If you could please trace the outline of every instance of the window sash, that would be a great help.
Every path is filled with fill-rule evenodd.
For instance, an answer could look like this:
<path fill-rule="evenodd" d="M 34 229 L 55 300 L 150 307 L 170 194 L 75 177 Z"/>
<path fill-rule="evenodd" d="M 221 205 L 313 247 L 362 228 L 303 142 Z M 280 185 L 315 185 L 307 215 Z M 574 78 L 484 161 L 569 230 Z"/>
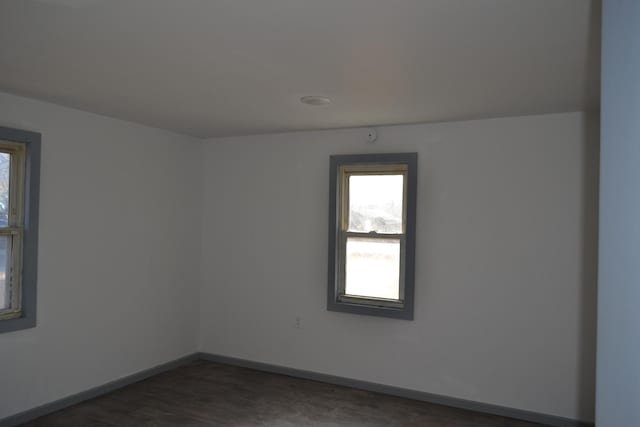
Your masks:
<path fill-rule="evenodd" d="M 403 308 L 405 296 L 405 272 L 406 240 L 408 164 L 355 164 L 341 166 L 339 175 L 340 185 L 339 203 L 340 203 L 337 253 L 338 257 L 338 277 L 336 291 L 338 301 L 345 303 L 394 308 Z M 379 240 L 400 240 L 400 248 L 398 288 L 398 299 L 388 299 L 369 296 L 356 296 L 346 294 L 346 246 L 348 237 L 357 238 L 363 238 Z M 365 175 L 403 175 L 402 197 L 403 201 L 402 216 L 402 233 L 356 232 L 348 230 L 349 224 L 350 192 L 349 185 L 351 176 L 362 176 Z"/>
<path fill-rule="evenodd" d="M 362 176 L 371 175 L 375 176 L 384 175 L 403 175 L 403 192 L 402 196 L 403 200 L 402 217 L 402 233 L 406 233 L 407 203 L 407 192 L 408 166 L 405 164 L 357 164 L 355 165 L 345 165 L 340 168 L 340 209 L 340 229 L 343 231 L 348 231 L 349 223 L 350 191 L 349 184 L 351 176 Z M 377 233 L 380 234 L 388 234 L 386 233 Z"/>
<path fill-rule="evenodd" d="M 20 317 L 22 313 L 22 255 L 24 228 L 24 204 L 25 182 L 25 146 L 22 144 L 0 141 L 0 152 L 10 154 L 9 197 L 8 226 L 0 228 L 0 236 L 10 236 L 7 256 L 10 260 L 5 283 L 9 290 L 9 307 L 0 310 L 0 320 L 10 319 Z"/>
<path fill-rule="evenodd" d="M 8 256 L 10 260 L 9 266 L 8 277 L 4 280 L 9 289 L 9 307 L 0 310 L 0 319 L 7 319 L 19 317 L 22 311 L 22 298 L 21 279 L 23 234 L 22 230 L 8 229 L 0 229 L 0 235 L 6 236 L 10 236 L 8 247 Z"/>
<path fill-rule="evenodd" d="M 402 307 L 405 298 L 404 291 L 406 244 L 406 234 L 391 234 L 348 232 L 340 232 L 338 238 L 339 238 L 338 257 L 338 277 L 337 296 L 340 301 L 347 302 L 355 302 L 363 304 L 398 307 Z M 357 296 L 346 294 L 346 252 L 347 240 L 349 237 L 356 238 L 365 238 L 373 240 L 400 240 L 399 275 L 399 282 L 398 280 L 399 291 L 397 300 L 380 298 L 369 296 Z"/>

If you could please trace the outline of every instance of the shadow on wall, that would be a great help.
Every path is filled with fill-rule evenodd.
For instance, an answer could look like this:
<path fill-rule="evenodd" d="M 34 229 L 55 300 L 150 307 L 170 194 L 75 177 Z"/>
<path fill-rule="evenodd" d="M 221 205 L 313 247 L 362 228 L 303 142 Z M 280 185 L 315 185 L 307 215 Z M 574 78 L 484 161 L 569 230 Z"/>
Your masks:
<path fill-rule="evenodd" d="M 581 278 L 582 288 L 580 306 L 580 330 L 579 341 L 580 359 L 577 368 L 579 377 L 577 394 L 579 414 L 584 414 L 591 420 L 595 419 L 595 389 L 597 313 L 598 242 L 599 202 L 600 125 L 599 111 L 588 112 L 585 118 L 582 157 L 582 216 L 581 220 L 583 241 L 582 240 Z M 589 105 L 599 106 L 600 88 L 602 5 L 601 1 L 592 1 L 589 29 L 589 45 L 596 49 L 590 49 L 585 69 L 588 70 L 584 84 L 588 87 L 598 87 L 596 94 L 590 94 Z"/>
<path fill-rule="evenodd" d="M 598 230 L 599 208 L 599 112 L 590 112 L 584 122 L 584 130 L 585 134 L 582 153 L 582 216 L 581 220 L 582 238 L 581 280 L 579 341 L 580 359 L 577 366 L 579 379 L 577 393 L 579 414 L 587 415 L 589 419 L 594 419 L 595 397 L 596 334 L 597 322 L 597 286 L 598 264 Z"/>

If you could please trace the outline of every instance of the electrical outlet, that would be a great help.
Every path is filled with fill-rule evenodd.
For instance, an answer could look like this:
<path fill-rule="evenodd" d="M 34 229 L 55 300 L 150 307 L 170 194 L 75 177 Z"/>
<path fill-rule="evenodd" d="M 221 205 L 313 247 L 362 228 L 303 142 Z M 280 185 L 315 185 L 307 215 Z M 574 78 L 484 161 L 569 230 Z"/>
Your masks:
<path fill-rule="evenodd" d="M 295 319 L 294 326 L 296 329 L 300 329 L 301 327 L 301 318 L 298 316 L 296 316 Z"/>

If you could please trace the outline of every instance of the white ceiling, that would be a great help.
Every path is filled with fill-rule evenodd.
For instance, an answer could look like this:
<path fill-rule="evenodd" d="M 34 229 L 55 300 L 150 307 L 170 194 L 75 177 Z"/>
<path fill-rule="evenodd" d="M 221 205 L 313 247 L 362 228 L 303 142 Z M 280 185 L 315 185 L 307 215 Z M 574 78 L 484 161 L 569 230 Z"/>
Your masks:
<path fill-rule="evenodd" d="M 202 137 L 236 135 L 281 131 L 465 119 L 570 111 L 599 107 L 600 2 L 588 0 L 39 0 L 17 0 L 0 2 L 0 90 L 47 100 L 64 105 Z M 323 95 L 332 98 L 331 105 L 315 107 L 299 103 L 302 95 Z"/>

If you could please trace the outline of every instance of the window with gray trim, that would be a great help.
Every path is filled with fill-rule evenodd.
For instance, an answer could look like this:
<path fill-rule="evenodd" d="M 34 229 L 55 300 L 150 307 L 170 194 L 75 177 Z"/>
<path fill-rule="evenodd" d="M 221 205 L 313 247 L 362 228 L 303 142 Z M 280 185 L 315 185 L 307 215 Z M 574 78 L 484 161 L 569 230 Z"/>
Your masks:
<path fill-rule="evenodd" d="M 0 127 L 0 333 L 33 327 L 36 323 L 36 298 L 38 219 L 39 177 L 40 165 L 40 134 L 23 130 Z"/>
<path fill-rule="evenodd" d="M 417 170 L 417 153 L 391 153 L 387 154 L 338 155 L 330 157 L 329 259 L 328 310 L 413 320 Z"/>

